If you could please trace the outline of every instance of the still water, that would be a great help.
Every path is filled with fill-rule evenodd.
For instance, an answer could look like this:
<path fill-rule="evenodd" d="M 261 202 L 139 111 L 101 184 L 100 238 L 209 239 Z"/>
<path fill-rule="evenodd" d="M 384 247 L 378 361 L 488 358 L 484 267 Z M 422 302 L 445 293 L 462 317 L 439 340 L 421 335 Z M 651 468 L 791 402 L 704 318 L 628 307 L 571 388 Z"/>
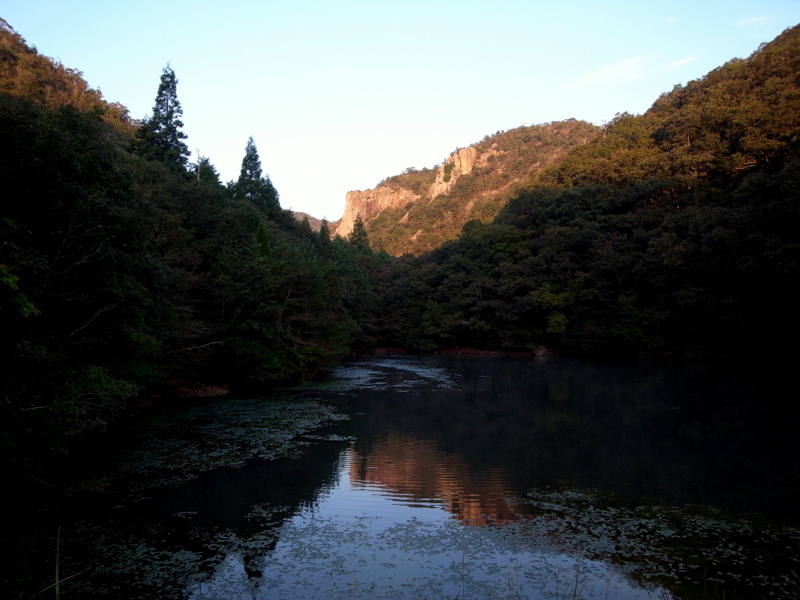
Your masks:
<path fill-rule="evenodd" d="M 400 356 L 360 358 L 342 366 L 323 382 L 280 391 L 266 398 L 213 400 L 155 412 L 136 421 L 104 491 L 60 516 L 61 573 L 76 575 L 62 584 L 64 597 L 232 599 L 469 598 L 712 598 L 797 597 L 800 593 L 800 533 L 797 528 L 798 474 L 796 425 L 775 407 L 788 406 L 791 392 L 777 377 L 699 364 L 605 363 L 559 358 Z"/>

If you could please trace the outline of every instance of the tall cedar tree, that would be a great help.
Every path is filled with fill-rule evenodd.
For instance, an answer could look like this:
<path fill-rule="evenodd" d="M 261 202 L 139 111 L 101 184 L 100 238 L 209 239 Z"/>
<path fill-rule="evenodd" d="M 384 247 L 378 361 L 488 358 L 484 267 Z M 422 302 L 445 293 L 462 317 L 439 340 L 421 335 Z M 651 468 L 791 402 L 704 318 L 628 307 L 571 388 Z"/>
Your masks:
<path fill-rule="evenodd" d="M 362 217 L 358 213 L 354 222 L 353 229 L 348 239 L 351 244 L 356 248 L 360 250 L 369 250 L 370 247 L 368 235 Z"/>
<path fill-rule="evenodd" d="M 152 116 L 143 122 L 137 134 L 138 140 L 137 147 L 140 155 L 147 159 L 160 161 L 170 166 L 176 170 L 185 171 L 188 162 L 189 152 L 187 145 L 182 141 L 188 137 L 181 130 L 183 123 L 180 119 L 183 113 L 181 105 L 177 97 L 177 85 L 178 81 L 173 70 L 168 64 L 163 71 L 154 106 Z"/>
<path fill-rule="evenodd" d="M 272 216 L 277 216 L 280 212 L 279 198 L 278 193 L 268 176 L 262 177 L 262 167 L 256 146 L 252 137 L 250 137 L 246 147 L 246 152 L 243 160 L 239 178 L 233 186 L 234 197 L 238 200 L 249 200 L 259 208 Z"/>

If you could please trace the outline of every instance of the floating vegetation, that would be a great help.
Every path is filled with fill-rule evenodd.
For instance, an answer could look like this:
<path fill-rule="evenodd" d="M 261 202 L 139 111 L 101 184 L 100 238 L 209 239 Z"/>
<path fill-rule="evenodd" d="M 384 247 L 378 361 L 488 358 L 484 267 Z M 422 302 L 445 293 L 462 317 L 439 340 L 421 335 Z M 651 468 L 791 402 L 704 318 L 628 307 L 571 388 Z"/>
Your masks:
<path fill-rule="evenodd" d="M 356 438 L 352 436 L 347 436 L 334 434 L 326 435 L 318 435 L 308 434 L 301 437 L 306 440 L 319 441 L 332 441 L 339 442 L 350 441 L 354 441 Z"/>
<path fill-rule="evenodd" d="M 61 587 L 66 597 L 128 598 L 180 597 L 184 588 L 197 578 L 215 571 L 230 553 L 258 562 L 276 544 L 278 528 L 297 508 L 262 501 L 240 509 L 242 527 L 220 528 L 203 513 L 210 509 L 181 509 L 165 514 L 158 506 L 170 489 L 175 489 L 204 473 L 221 467 L 240 468 L 253 459 L 271 460 L 299 455 L 314 444 L 351 439 L 340 435 L 312 435 L 320 427 L 348 418 L 318 400 L 273 397 L 250 399 L 218 399 L 163 412 L 141 420 L 133 432 L 110 484 L 101 491 L 138 492 L 123 499 L 116 497 L 106 510 L 110 516 L 80 520 L 62 529 L 62 569 L 65 579 Z M 26 564 L 34 550 L 12 558 L 19 574 L 15 584 L 24 598 L 44 587 L 51 569 L 46 562 Z M 49 549 L 55 543 L 46 529 L 36 534 L 38 547 Z"/>
<path fill-rule="evenodd" d="M 719 447 L 726 461 L 729 437 L 684 437 L 685 426 L 702 433 L 690 411 L 654 411 L 651 389 L 663 390 L 662 380 L 629 369 L 606 384 L 616 395 L 603 396 L 597 371 L 585 372 L 579 362 L 475 361 L 471 370 L 457 368 L 464 360 L 403 357 L 367 360 L 334 371 L 334 379 L 266 398 L 199 400 L 178 409 L 166 408 L 141 420 L 132 432 L 117 469 L 85 486 L 73 512 L 27 523 L 21 535 L 7 542 L 6 569 L 16 577 L 9 597 L 30 598 L 52 583 L 52 556 L 60 530 L 60 568 L 63 597 L 137 600 L 153 597 L 238 600 L 453 599 L 582 599 L 741 600 L 752 598 L 800 598 L 800 530 L 747 513 L 734 505 L 731 512 L 676 500 L 688 489 L 679 486 L 669 502 L 644 502 L 660 486 L 619 485 L 621 477 L 648 479 L 653 468 L 671 460 L 660 481 L 699 481 L 699 487 L 715 485 L 691 461 L 707 464 L 710 450 Z M 520 366 L 513 370 L 485 370 L 486 365 Z M 611 466 L 603 478 L 579 479 Z M 337 404 L 353 416 L 348 424 L 335 408 Z M 630 447 L 606 443 L 625 435 Z M 720 487 L 713 494 L 725 498 L 731 487 Z M 492 512 L 500 498 L 508 513 Z M 730 433 L 738 445 L 741 427 Z M 753 482 L 744 474 L 734 482 Z M 636 460 L 654 449 L 640 465 Z"/>
<path fill-rule="evenodd" d="M 336 436 L 311 436 L 307 433 L 324 425 L 348 418 L 331 407 L 314 400 L 292 400 L 277 398 L 215 400 L 164 414 L 140 422 L 135 433 L 136 447 L 126 453 L 116 475 L 132 489 L 181 485 L 201 473 L 220 467 L 241 467 L 250 459 L 271 460 L 296 453 L 313 441 L 336 440 Z"/>
<path fill-rule="evenodd" d="M 532 538 L 546 540 L 548 546 L 561 552 L 580 553 L 585 556 L 617 565 L 618 569 L 646 585 L 655 584 L 668 588 L 681 597 L 690 598 L 700 594 L 704 597 L 751 598 L 755 596 L 800 597 L 800 529 L 772 523 L 757 516 L 743 517 L 705 506 L 675 506 L 662 504 L 630 505 L 610 494 L 592 490 L 564 488 L 531 490 L 526 499 L 516 499 L 517 503 L 528 505 L 537 516 L 512 525 Z"/>
<path fill-rule="evenodd" d="M 88 572 L 65 587 L 65 597 L 119 597 L 144 599 L 152 596 L 153 590 L 159 590 L 160 597 L 174 597 L 184 583 L 188 573 L 200 571 L 207 567 L 208 558 L 200 552 L 187 549 L 185 539 L 178 544 L 160 536 L 143 536 L 141 531 L 111 529 L 105 526 L 82 524 L 71 533 L 70 542 L 71 554 L 76 556 L 74 568 L 90 568 Z M 92 550 L 91 555 L 86 553 L 87 548 Z"/>
<path fill-rule="evenodd" d="M 246 577 L 245 563 L 241 555 L 229 553 L 210 577 L 193 581 L 187 590 L 191 599 L 231 598 L 284 599 L 294 598 L 344 600 L 355 597 L 376 599 L 457 598 L 493 599 L 608 598 L 646 599 L 651 592 L 629 581 L 600 561 L 533 548 L 525 535 L 500 528 L 466 528 L 450 520 L 436 521 L 413 519 L 400 523 L 388 523 L 374 516 L 351 520 L 307 514 L 286 524 L 273 551 L 262 560 L 263 573 L 253 578 Z"/>
<path fill-rule="evenodd" d="M 268 503 L 251 504 L 250 511 L 244 518 L 263 524 L 273 524 L 280 521 L 280 517 L 284 516 L 291 513 L 291 507 L 285 506 L 275 506 Z"/>
<path fill-rule="evenodd" d="M 64 566 L 67 574 L 74 572 L 80 575 L 62 585 L 65 597 L 88 598 L 125 598 L 131 600 L 148 600 L 153 597 L 168 598 L 179 598 L 199 579 L 204 579 L 211 573 L 216 573 L 225 562 L 227 556 L 236 555 L 241 560 L 252 562 L 259 560 L 273 548 L 278 536 L 274 529 L 266 528 L 248 535 L 227 530 L 189 529 L 177 535 L 169 523 L 162 529 L 116 528 L 105 525 L 83 523 L 70 532 L 66 540 L 67 561 Z"/>

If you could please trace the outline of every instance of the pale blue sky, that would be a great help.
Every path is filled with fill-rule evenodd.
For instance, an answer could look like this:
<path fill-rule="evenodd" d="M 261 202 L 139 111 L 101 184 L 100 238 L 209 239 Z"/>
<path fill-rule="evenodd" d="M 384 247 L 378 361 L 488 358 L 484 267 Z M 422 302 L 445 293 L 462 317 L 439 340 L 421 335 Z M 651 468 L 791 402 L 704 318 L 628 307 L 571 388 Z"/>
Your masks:
<path fill-rule="evenodd" d="M 600 124 L 620 112 L 643 113 L 663 91 L 701 76 L 734 57 L 747 57 L 759 46 L 800 21 L 800 0 L 581 1 L 493 0 L 294 1 L 246 0 L 0 0 L 0 15 L 40 52 L 82 72 L 91 86 L 101 89 L 107 100 L 123 103 L 137 119 L 151 112 L 162 69 L 169 62 L 177 74 L 189 147 L 210 158 L 225 181 L 237 178 L 248 136 L 254 137 L 265 169 L 280 193 L 282 206 L 334 221 L 342 215 L 346 191 L 373 187 L 382 179 L 412 167 L 432 167 L 453 151 L 500 130 L 573 117 Z"/>

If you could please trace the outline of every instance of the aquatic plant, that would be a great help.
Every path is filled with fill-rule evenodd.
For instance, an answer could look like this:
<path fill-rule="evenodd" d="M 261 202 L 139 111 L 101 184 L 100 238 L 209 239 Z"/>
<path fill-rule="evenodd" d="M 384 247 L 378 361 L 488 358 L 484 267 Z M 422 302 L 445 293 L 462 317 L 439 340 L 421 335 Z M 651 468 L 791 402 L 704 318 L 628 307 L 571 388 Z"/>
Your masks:
<path fill-rule="evenodd" d="M 513 525 L 530 536 L 546 540 L 552 547 L 564 552 L 578 552 L 593 559 L 606 561 L 645 586 L 661 586 L 684 598 L 696 597 L 698 593 L 729 598 L 748 598 L 759 589 L 765 596 L 775 592 L 785 598 L 800 595 L 800 530 L 771 522 L 757 515 L 744 517 L 706 506 L 677 506 L 660 503 L 631 504 L 616 496 L 599 491 L 564 487 L 559 489 L 548 488 L 531 490 L 527 498 L 516 501 L 533 509 L 535 517 Z"/>
<path fill-rule="evenodd" d="M 221 467 L 239 467 L 253 459 L 270 460 L 295 453 L 319 438 L 310 437 L 309 432 L 327 424 L 348 418 L 333 408 L 311 399 L 294 400 L 273 398 L 244 398 L 207 401 L 192 407 L 165 413 L 139 423 L 134 438 L 134 448 L 126 453 L 117 472 L 117 480 L 130 489 L 180 485 L 200 473 Z"/>

